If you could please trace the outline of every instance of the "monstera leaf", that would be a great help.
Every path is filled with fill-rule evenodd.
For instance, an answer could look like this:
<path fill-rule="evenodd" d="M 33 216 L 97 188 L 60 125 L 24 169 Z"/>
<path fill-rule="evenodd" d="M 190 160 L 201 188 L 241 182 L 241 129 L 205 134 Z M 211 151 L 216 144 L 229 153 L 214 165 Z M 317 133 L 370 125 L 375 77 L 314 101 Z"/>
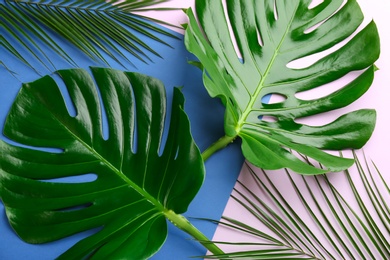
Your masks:
<path fill-rule="evenodd" d="M 46 76 L 32 83 L 24 84 L 9 113 L 4 130 L 6 136 L 22 145 L 15 146 L 1 141 L 0 166 L 0 193 L 10 223 L 21 238 L 30 243 L 42 243 L 51 241 L 83 231 L 98 228 L 96 233 L 80 241 L 62 255 L 62 259 L 83 259 L 88 256 L 94 259 L 142 259 L 151 256 L 162 246 L 167 234 L 166 216 L 169 220 L 180 219 L 179 213 L 184 212 L 202 184 L 204 176 L 204 168 L 200 153 L 191 136 L 188 118 L 182 109 L 184 98 L 179 90 L 175 89 L 169 129 L 164 145 L 163 136 L 166 110 L 164 85 L 157 80 L 140 74 L 123 72 L 111 69 L 93 68 L 92 72 L 98 88 L 94 87 L 94 81 L 84 69 L 64 70 L 58 72 L 65 84 L 76 111 L 75 117 L 70 115 L 59 88 L 53 78 Z M 102 110 L 107 114 L 108 138 L 103 135 Z M 72 183 L 67 179 L 76 177 L 83 178 L 92 175 L 83 182 Z M 50 151 L 41 148 L 56 148 Z M 104 105 L 102 109 L 100 98 Z"/>
<path fill-rule="evenodd" d="M 321 126 L 312 126 L 299 123 L 298 119 L 347 106 L 361 96 L 371 86 L 374 70 L 373 62 L 379 57 L 379 40 L 375 23 L 371 22 L 355 36 L 350 37 L 362 22 L 364 16 L 355 0 L 349 0 L 344 5 L 342 0 L 326 0 L 313 7 L 310 0 L 266 0 L 262 1 L 248 0 L 227 0 L 225 7 L 222 1 L 208 0 L 196 0 L 197 22 L 192 11 L 188 10 L 189 22 L 186 32 L 185 41 L 188 50 L 198 57 L 204 72 L 203 77 L 205 86 L 212 97 L 219 97 L 226 107 L 225 120 L 225 135 L 212 149 L 219 149 L 239 136 L 242 140 L 242 150 L 246 158 L 255 165 L 267 169 L 275 169 L 287 167 L 299 173 L 312 174 L 345 169 L 352 164 L 352 160 L 335 157 L 323 151 L 362 147 L 371 135 L 375 121 L 375 112 L 367 109 L 349 113 L 340 117 L 331 123 Z M 357 78 L 327 96 L 304 100 L 297 97 L 299 93 L 321 87 L 338 79 L 350 72 L 364 70 Z M 347 43 L 310 65 L 303 68 L 292 68 L 291 62 L 327 50 L 349 37 L 351 38 Z M 302 154 L 322 164 L 324 169 L 311 166 L 298 159 Z M 282 98 L 280 102 L 268 104 L 262 99 L 271 93 Z M 205 157 L 212 153 L 205 152 Z"/>

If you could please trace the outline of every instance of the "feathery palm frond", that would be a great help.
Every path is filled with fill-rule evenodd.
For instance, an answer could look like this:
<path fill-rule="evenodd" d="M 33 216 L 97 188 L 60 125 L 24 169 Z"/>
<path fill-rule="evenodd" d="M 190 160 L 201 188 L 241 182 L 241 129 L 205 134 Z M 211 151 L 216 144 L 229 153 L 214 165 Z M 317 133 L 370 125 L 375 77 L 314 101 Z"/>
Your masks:
<path fill-rule="evenodd" d="M 286 176 L 281 176 L 282 172 L 267 172 L 257 173 L 249 166 L 243 181 L 238 181 L 232 197 L 242 210 L 240 216 L 245 215 L 251 218 L 249 225 L 242 220 L 238 220 L 234 217 L 224 217 L 218 223 L 231 229 L 241 235 L 250 236 L 250 242 L 241 243 L 233 242 L 216 242 L 231 247 L 232 252 L 221 255 L 208 256 L 209 259 L 289 259 L 293 258 L 308 259 L 390 259 L 390 189 L 377 167 L 372 162 L 373 171 L 364 157 L 366 167 L 364 167 L 354 152 L 358 174 L 353 175 L 347 169 L 344 173 L 345 179 L 341 187 L 340 182 L 341 175 L 302 176 L 290 174 L 286 169 Z M 240 251 L 236 251 L 235 246 L 240 246 Z M 241 250 L 246 245 L 248 250 Z M 337 183 L 332 178 L 337 178 Z"/>
<path fill-rule="evenodd" d="M 7 0 L 0 4 L 0 28 L 1 36 L 0 47 L 24 63 L 31 67 L 30 59 L 34 59 L 43 65 L 50 71 L 55 68 L 47 54 L 43 51 L 42 46 L 47 47 L 69 63 L 75 65 L 75 63 L 63 48 L 52 39 L 53 35 L 59 36 L 72 44 L 92 59 L 99 62 L 108 63 L 103 53 L 120 64 L 124 66 L 122 61 L 131 62 L 126 55 L 128 53 L 140 60 L 146 62 L 151 60 L 148 53 L 161 56 L 140 38 L 140 34 L 163 44 L 170 46 L 154 33 L 171 37 L 177 36 L 146 21 L 147 17 L 133 13 L 152 9 L 155 4 L 166 2 L 168 0 L 149 0 L 105 1 L 101 0 L 89 1 L 50 0 L 38 1 L 23 1 Z M 2 65 L 7 67 L 1 56 Z M 148 19 L 155 22 L 160 22 L 154 19 Z"/>

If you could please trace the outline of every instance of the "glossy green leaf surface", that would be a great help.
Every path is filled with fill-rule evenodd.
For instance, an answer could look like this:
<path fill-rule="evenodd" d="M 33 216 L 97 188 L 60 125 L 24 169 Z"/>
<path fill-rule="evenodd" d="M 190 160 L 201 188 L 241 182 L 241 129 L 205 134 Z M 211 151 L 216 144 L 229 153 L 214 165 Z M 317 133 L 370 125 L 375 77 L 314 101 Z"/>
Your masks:
<path fill-rule="evenodd" d="M 183 109 L 184 99 L 179 89 L 175 89 L 169 128 L 165 126 L 166 100 L 164 87 L 160 81 L 138 73 L 123 72 L 111 69 L 93 68 L 93 79 L 86 70 L 78 69 L 57 71 L 65 84 L 77 114 L 71 117 L 55 80 L 48 76 L 31 83 L 24 84 L 7 117 L 4 132 L 7 137 L 25 146 L 22 147 L 0 142 L 0 196 L 5 206 L 9 222 L 21 238 L 30 243 L 44 243 L 90 229 L 99 228 L 96 233 L 80 241 L 62 255 L 62 259 L 82 259 L 89 256 L 93 259 L 142 259 L 150 257 L 162 246 L 167 234 L 166 214 L 185 212 L 203 182 L 204 168 L 200 153 L 192 138 L 188 119 Z M 103 109 L 107 116 L 108 139 L 103 137 Z M 94 178 L 74 183 L 65 178 L 86 177 L 92 174 Z M 53 151 L 43 151 L 38 147 L 58 149 Z M 163 141 L 163 131 L 167 131 L 167 139 Z"/>
<path fill-rule="evenodd" d="M 374 70 L 373 62 L 378 58 L 380 50 L 378 33 L 373 21 L 353 37 L 352 35 L 363 21 L 363 15 L 356 1 L 350 0 L 344 4 L 341 0 L 324 1 L 315 7 L 310 7 L 312 0 L 283 0 L 279 1 L 227 0 L 225 7 L 222 1 L 206 0 L 196 0 L 197 21 L 192 11 L 188 10 L 189 22 L 186 32 L 185 41 L 187 49 L 198 57 L 204 70 L 203 78 L 205 86 L 212 97 L 219 97 L 226 107 L 225 120 L 225 134 L 231 138 L 240 137 L 242 141 L 242 150 L 246 158 L 256 166 L 267 169 L 289 168 L 299 173 L 314 174 L 345 169 L 352 164 L 352 160 L 340 158 L 327 154 L 322 150 L 337 150 L 362 147 L 370 137 L 375 123 L 375 110 L 365 109 L 349 113 L 328 124 L 321 126 L 312 126 L 297 122 L 299 119 L 347 106 L 360 97 L 370 86 L 373 80 Z M 350 72 L 364 70 L 358 77 L 331 93 L 321 97 L 314 97 L 310 100 L 299 99 L 296 95 L 302 92 L 316 89 L 339 79 Z M 304 68 L 292 68 L 290 63 L 299 59 L 328 50 L 349 37 L 351 38 L 345 44 Z M 323 165 L 325 169 L 320 169 L 307 164 L 298 159 L 297 153 L 310 157 Z M 280 102 L 269 104 L 263 101 L 270 93 L 283 98 Z"/>

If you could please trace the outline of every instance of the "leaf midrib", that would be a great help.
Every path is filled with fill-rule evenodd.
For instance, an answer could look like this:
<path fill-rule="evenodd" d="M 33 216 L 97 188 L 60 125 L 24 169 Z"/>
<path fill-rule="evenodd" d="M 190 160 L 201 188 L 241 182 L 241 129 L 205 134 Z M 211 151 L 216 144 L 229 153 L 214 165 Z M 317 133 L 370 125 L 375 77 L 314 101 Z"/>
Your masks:
<path fill-rule="evenodd" d="M 76 135 L 52 113 L 50 111 L 50 114 L 54 120 L 58 122 L 74 139 L 80 143 L 89 151 L 101 162 L 104 164 L 123 180 L 126 183 L 137 192 L 147 199 L 147 200 L 155 206 L 159 211 L 164 212 L 168 210 L 155 198 L 146 191 L 139 186 L 125 175 L 122 171 L 118 169 L 113 165 L 94 149 L 86 143 Z"/>
<path fill-rule="evenodd" d="M 288 32 L 289 32 L 298 7 L 298 5 L 296 5 L 295 9 L 291 17 L 287 27 L 278 45 L 275 49 L 272 57 L 259 83 L 256 88 L 255 92 L 251 95 L 250 96 L 250 100 L 247 105 L 239 119 L 236 126 L 235 130 L 237 135 L 241 132 L 242 128 L 245 123 L 247 118 L 252 110 L 255 103 L 258 99 L 260 93 L 264 86 L 265 81 L 274 64 L 275 61 L 283 44 Z"/>

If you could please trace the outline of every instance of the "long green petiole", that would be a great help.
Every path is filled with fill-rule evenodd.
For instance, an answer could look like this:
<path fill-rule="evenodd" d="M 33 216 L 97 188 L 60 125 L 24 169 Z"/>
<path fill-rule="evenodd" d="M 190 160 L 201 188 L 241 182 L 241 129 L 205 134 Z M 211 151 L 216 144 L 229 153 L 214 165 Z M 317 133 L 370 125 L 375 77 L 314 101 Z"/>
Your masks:
<path fill-rule="evenodd" d="M 206 237 L 203 233 L 190 223 L 190 221 L 182 215 L 178 214 L 171 210 L 164 210 L 164 214 L 167 219 L 177 227 L 185 232 L 190 235 L 198 241 L 208 250 L 215 255 L 225 254 L 220 248 Z M 202 153 L 202 157 L 205 162 L 211 155 L 220 150 L 224 148 L 233 141 L 235 137 L 224 136 L 210 146 Z"/>
<path fill-rule="evenodd" d="M 179 214 L 176 214 L 173 210 L 169 210 L 164 212 L 166 218 L 170 221 L 177 227 L 185 232 L 189 234 L 202 244 L 202 245 L 212 253 L 217 255 L 221 254 L 225 253 L 217 246 L 212 242 L 200 231 L 194 226 L 183 216 Z"/>
<path fill-rule="evenodd" d="M 216 142 L 214 143 L 210 146 L 202 153 L 202 157 L 205 162 L 211 155 L 220 150 L 224 148 L 228 145 L 233 142 L 236 137 L 237 136 L 232 137 L 228 136 L 225 135 Z"/>

